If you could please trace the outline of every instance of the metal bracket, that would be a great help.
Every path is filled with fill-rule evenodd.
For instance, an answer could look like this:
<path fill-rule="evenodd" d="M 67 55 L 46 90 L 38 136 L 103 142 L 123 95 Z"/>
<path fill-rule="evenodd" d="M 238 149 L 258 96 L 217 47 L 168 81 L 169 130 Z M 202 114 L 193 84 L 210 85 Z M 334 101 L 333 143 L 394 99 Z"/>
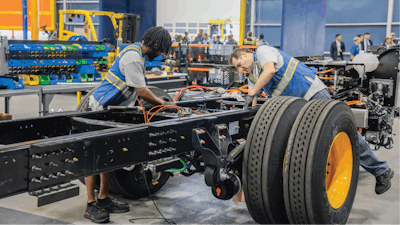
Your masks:
<path fill-rule="evenodd" d="M 8 66 L 8 61 L 7 57 L 8 53 L 8 40 L 6 36 L 0 36 L 0 75 L 3 75 L 8 74 L 9 69 Z"/>

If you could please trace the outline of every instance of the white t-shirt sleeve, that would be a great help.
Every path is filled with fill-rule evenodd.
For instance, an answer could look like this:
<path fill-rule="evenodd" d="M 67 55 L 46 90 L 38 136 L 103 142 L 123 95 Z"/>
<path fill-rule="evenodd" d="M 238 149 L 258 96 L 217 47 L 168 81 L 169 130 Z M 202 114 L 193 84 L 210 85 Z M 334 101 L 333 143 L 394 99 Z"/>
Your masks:
<path fill-rule="evenodd" d="M 127 86 L 131 87 L 138 88 L 146 87 L 144 72 L 144 62 L 142 57 L 137 52 L 133 51 L 127 51 L 121 58 L 119 63 L 119 67 L 121 72 L 125 77 Z"/>
<path fill-rule="evenodd" d="M 280 53 L 276 48 L 264 45 L 258 47 L 256 51 L 257 58 L 260 65 L 262 67 L 268 62 L 272 62 L 274 63 L 275 71 L 278 71 L 284 64 L 283 56 Z"/>

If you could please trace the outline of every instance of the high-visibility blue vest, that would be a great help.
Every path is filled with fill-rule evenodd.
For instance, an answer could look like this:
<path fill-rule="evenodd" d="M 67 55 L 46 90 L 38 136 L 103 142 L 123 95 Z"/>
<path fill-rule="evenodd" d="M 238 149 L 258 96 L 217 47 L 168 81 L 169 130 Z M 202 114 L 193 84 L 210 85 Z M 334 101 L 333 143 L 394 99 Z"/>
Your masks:
<path fill-rule="evenodd" d="M 122 51 L 120 53 L 116 58 L 114 62 L 108 72 L 105 78 L 99 87 L 94 91 L 93 96 L 103 107 L 107 107 L 109 105 L 122 105 L 130 98 L 134 91 L 134 88 L 126 85 L 126 81 L 125 77 L 122 73 L 119 68 L 119 63 L 121 58 L 126 52 L 131 51 L 135 51 L 143 58 L 143 52 L 140 44 L 141 43 L 137 42 L 127 47 Z"/>
<path fill-rule="evenodd" d="M 278 51 L 283 57 L 284 61 L 284 65 L 278 70 L 267 84 L 263 87 L 263 91 L 268 94 L 268 98 L 279 96 L 285 96 L 304 97 L 309 88 L 312 83 L 305 78 L 305 74 L 315 80 L 317 70 L 308 67 L 304 64 L 300 62 L 296 59 L 279 50 Z M 255 72 L 251 73 L 249 79 L 254 85 L 263 71 L 263 69 L 259 62 L 257 58 L 257 49 L 254 53 L 254 62 Z"/>

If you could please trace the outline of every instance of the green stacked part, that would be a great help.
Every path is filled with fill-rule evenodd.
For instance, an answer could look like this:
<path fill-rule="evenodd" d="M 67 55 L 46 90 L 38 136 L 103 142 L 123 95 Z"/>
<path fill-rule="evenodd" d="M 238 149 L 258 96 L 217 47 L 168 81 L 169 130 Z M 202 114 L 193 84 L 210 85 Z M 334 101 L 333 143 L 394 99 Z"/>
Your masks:
<path fill-rule="evenodd" d="M 81 78 L 81 82 L 88 82 L 88 75 L 86 74 L 79 74 Z"/>
<path fill-rule="evenodd" d="M 39 75 L 39 85 L 49 85 L 50 83 L 50 79 L 49 75 Z"/>

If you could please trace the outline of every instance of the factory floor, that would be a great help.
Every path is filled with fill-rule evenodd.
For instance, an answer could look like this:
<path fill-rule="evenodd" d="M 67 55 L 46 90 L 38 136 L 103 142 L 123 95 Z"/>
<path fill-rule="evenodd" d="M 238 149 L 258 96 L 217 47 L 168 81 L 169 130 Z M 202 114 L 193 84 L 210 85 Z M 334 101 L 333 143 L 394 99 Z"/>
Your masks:
<path fill-rule="evenodd" d="M 202 175 L 196 174 L 188 178 L 178 175 L 171 177 L 164 187 L 152 197 L 154 201 L 164 216 L 178 224 L 188 224 L 192 223 L 207 224 L 242 224 L 255 223 L 248 212 L 245 203 L 236 203 L 231 200 L 223 201 L 214 198 L 209 187 L 206 186 Z M 348 222 L 350 224 L 399 224 L 399 172 L 399 146 L 399 119 L 396 119 L 394 130 L 397 136 L 394 136 L 394 148 L 389 150 L 382 148 L 375 153 L 379 159 L 386 160 L 395 173 L 392 183 L 392 187 L 385 193 L 377 196 L 374 191 L 376 178 L 360 167 L 359 181 L 354 204 Z M 37 198 L 24 193 L 0 199 L 0 224 L 58 224 L 62 223 L 81 224 L 87 224 L 92 222 L 83 217 L 86 205 L 87 196 L 85 186 L 78 181 L 72 181 L 80 186 L 80 195 L 75 197 L 37 208 Z M 110 224 L 128 224 L 132 223 L 141 224 L 149 223 L 156 224 L 167 224 L 162 219 L 151 199 L 129 200 L 116 195 L 110 196 L 130 205 L 132 211 L 122 214 L 110 214 Z M 38 113 L 38 101 L 37 96 L 14 97 L 11 100 L 11 113 L 14 119 L 36 117 Z M 72 95 L 56 95 L 50 107 L 56 111 L 61 108 L 65 111 L 75 109 L 76 97 Z M 3 98 L 0 98 L 0 112 L 4 112 Z"/>

